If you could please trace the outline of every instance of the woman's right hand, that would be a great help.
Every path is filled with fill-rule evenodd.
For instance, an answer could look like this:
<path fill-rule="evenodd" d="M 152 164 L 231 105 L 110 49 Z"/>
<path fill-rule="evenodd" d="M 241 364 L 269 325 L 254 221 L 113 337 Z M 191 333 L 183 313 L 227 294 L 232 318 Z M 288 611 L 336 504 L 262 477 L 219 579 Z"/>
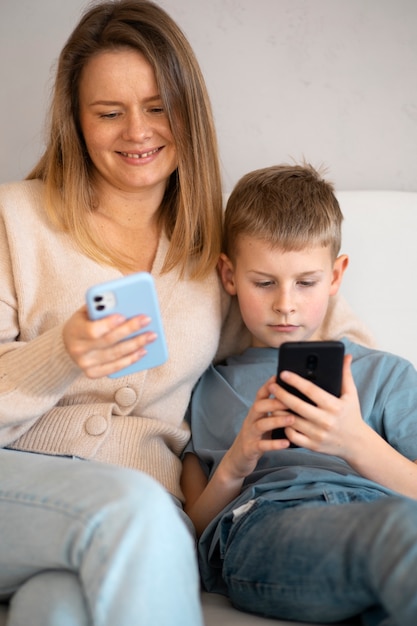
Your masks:
<path fill-rule="evenodd" d="M 156 334 L 152 332 L 145 332 L 126 340 L 129 335 L 145 328 L 151 320 L 142 314 L 128 320 L 117 314 L 111 315 L 96 321 L 91 321 L 88 317 L 87 310 L 84 305 L 70 317 L 63 328 L 63 337 L 65 348 L 72 359 L 88 378 L 94 379 L 106 376 L 132 364 L 146 354 L 146 345 L 155 340 Z"/>

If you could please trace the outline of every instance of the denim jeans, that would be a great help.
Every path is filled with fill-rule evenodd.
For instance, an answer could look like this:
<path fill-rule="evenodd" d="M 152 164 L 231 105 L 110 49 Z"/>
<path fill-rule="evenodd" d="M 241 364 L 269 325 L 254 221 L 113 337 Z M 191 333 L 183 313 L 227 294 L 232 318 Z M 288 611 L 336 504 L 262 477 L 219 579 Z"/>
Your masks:
<path fill-rule="evenodd" d="M 356 496 L 344 492 L 332 495 L 331 502 L 323 496 L 306 501 L 277 502 L 264 499 L 256 500 L 251 509 L 232 522 L 231 517 L 223 519 L 221 533 L 221 551 L 223 558 L 223 575 L 232 602 L 238 609 L 281 619 L 315 622 L 337 622 L 360 614 L 366 626 L 415 626 L 417 622 L 417 501 L 395 496 L 384 496 L 372 501 L 358 501 Z"/>
<path fill-rule="evenodd" d="M 202 623 L 194 542 L 178 508 L 162 486 L 150 477 L 137 471 L 91 462 L 6 450 L 2 449 L 0 456 L 0 598 L 10 600 L 8 626 L 140 626 L 198 626 Z"/>

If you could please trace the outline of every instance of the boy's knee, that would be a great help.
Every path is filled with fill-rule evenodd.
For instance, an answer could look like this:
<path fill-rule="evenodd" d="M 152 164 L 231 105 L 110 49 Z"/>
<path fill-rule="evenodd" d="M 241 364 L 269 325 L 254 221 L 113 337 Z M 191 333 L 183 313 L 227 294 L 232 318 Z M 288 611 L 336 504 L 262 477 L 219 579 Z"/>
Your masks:
<path fill-rule="evenodd" d="M 396 546 L 401 550 L 400 544 L 413 546 L 417 544 L 417 501 L 412 500 L 404 497 L 398 496 L 379 500 L 378 511 L 374 511 L 373 520 L 370 524 L 369 530 L 372 534 L 375 547 L 384 553 L 386 546 Z"/>
<path fill-rule="evenodd" d="M 406 524 L 413 520 L 417 521 L 417 501 L 412 500 L 404 497 L 399 496 L 397 497 L 390 497 L 382 501 L 384 504 L 384 518 L 388 526 L 404 522 Z M 416 528 L 417 530 L 417 523 Z"/>

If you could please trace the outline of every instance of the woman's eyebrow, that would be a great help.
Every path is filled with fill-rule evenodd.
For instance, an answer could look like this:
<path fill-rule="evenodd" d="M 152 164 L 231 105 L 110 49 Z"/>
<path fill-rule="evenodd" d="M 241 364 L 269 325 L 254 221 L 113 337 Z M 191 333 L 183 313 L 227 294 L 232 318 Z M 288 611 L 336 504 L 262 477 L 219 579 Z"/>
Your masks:
<path fill-rule="evenodd" d="M 121 106 L 125 103 L 123 101 L 115 100 L 109 100 L 101 99 L 99 100 L 91 101 L 90 106 L 98 105 L 105 106 Z M 157 101 L 161 101 L 161 95 L 157 94 L 146 98 L 144 98 L 142 102 L 146 104 Z"/>

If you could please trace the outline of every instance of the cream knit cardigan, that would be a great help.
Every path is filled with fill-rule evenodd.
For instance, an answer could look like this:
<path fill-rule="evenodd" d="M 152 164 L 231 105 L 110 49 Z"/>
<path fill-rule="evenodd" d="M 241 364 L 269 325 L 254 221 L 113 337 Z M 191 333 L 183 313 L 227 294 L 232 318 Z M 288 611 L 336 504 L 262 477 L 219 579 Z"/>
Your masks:
<path fill-rule="evenodd" d="M 100 265 L 80 253 L 66 234 L 53 229 L 46 219 L 42 204 L 43 184 L 39 181 L 24 181 L 0 186 L 0 446 L 55 455 L 69 455 L 143 470 L 157 479 L 175 496 L 182 499 L 179 481 L 181 466 L 179 456 L 189 438 L 189 429 L 183 419 L 193 386 L 214 357 L 218 346 L 221 328 L 228 309 L 219 356 L 233 353 L 246 346 L 247 338 L 236 304 L 225 296 L 215 271 L 204 281 L 180 280 L 177 271 L 160 274 L 168 245 L 166 238 L 161 238 L 152 270 L 156 285 L 169 352 L 168 362 L 159 367 L 122 378 L 91 380 L 85 377 L 66 352 L 62 336 L 63 323 L 84 303 L 86 289 L 91 285 L 122 276 L 116 269 Z M 324 328 L 324 337 L 350 336 L 354 340 L 370 345 L 371 341 L 366 331 L 340 297 L 333 301 Z"/>
<path fill-rule="evenodd" d="M 66 352 L 62 337 L 63 324 L 85 301 L 85 291 L 91 285 L 122 276 L 116 269 L 99 265 L 79 252 L 66 234 L 55 231 L 47 222 L 42 203 L 43 184 L 39 181 L 26 181 L 0 186 L 0 446 L 55 455 L 69 455 L 121 465 L 145 471 L 156 478 L 175 496 L 182 498 L 179 486 L 180 464 L 179 456 L 189 438 L 189 430 L 183 419 L 193 386 L 214 357 L 218 345 L 222 321 L 227 304 L 215 271 L 204 281 L 180 280 L 177 271 L 160 274 L 168 245 L 166 238 L 161 238 L 152 270 L 156 285 L 169 353 L 169 360 L 162 366 L 122 378 L 91 380 L 85 377 Z"/>

